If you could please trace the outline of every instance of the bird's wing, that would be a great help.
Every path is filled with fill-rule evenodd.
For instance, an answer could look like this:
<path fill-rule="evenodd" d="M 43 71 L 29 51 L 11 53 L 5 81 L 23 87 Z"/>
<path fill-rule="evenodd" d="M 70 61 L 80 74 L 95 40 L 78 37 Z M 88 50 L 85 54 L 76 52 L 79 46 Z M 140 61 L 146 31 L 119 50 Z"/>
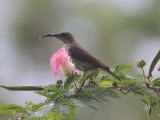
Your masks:
<path fill-rule="evenodd" d="M 78 46 L 74 46 L 70 47 L 69 51 L 72 57 L 73 57 L 79 60 L 83 61 L 88 62 L 96 67 L 100 68 L 104 68 L 104 69 L 108 68 L 106 65 L 101 62 L 98 58 L 91 54 L 86 50 L 81 47 L 82 46 L 76 45 Z"/>

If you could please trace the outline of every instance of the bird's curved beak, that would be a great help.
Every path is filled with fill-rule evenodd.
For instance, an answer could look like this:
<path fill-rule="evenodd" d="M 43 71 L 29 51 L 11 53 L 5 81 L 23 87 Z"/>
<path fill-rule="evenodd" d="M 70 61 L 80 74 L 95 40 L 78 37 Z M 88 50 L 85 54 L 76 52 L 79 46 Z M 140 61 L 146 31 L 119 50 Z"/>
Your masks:
<path fill-rule="evenodd" d="M 39 37 L 39 39 L 41 39 L 47 37 L 57 37 L 57 34 L 46 34 L 44 35 Z"/>

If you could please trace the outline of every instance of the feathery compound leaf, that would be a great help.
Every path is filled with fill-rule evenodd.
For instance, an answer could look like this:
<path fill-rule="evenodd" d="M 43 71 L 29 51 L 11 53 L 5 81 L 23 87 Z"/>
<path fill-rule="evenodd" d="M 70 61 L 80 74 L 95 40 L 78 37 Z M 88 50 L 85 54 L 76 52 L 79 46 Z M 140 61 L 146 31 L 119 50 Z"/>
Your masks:
<path fill-rule="evenodd" d="M 24 119 L 27 120 L 48 120 L 48 118 L 44 117 L 39 117 L 33 116 L 35 117 L 31 117 Z"/>
<path fill-rule="evenodd" d="M 71 99 L 67 99 L 67 98 L 62 97 L 58 99 L 57 102 L 58 104 L 67 105 L 73 105 L 74 103 Z"/>
<path fill-rule="evenodd" d="M 102 74 L 98 75 L 100 71 L 100 69 L 89 71 L 83 74 L 84 75 L 75 76 L 73 75 L 68 77 L 64 83 L 61 80 L 55 84 L 53 84 L 46 86 L 38 87 L 34 86 L 34 87 L 30 86 L 29 88 L 37 88 L 34 90 L 36 90 L 40 88 L 42 89 L 36 93 L 43 96 L 47 99 L 45 101 L 41 103 L 35 104 L 31 102 L 26 102 L 26 108 L 24 108 L 18 105 L 10 104 L 4 104 L 0 105 L 0 113 L 6 113 L 2 116 L 6 116 L 5 114 L 12 116 L 16 119 L 18 119 L 20 115 L 21 116 L 26 120 L 74 120 L 76 115 L 76 107 L 74 100 L 80 101 L 88 105 L 89 107 L 89 103 L 95 102 L 99 102 L 103 103 L 109 99 L 107 98 L 120 98 L 119 93 L 120 90 L 122 94 L 126 94 L 129 92 L 140 95 L 141 99 L 146 106 L 147 110 L 147 111 L 150 115 L 152 111 L 157 106 L 160 104 L 160 99 L 159 95 L 160 87 L 159 89 L 160 83 L 160 78 L 157 78 L 151 81 L 153 84 L 149 83 L 145 83 L 141 81 L 141 75 L 134 77 L 129 77 L 126 75 L 121 73 L 121 71 L 128 68 L 132 68 L 132 66 L 128 64 L 121 64 L 116 67 L 114 71 L 115 74 L 119 74 L 117 75 L 124 80 L 121 82 L 114 78 L 110 76 L 102 76 Z M 19 87 L 8 87 L 0 85 L 0 87 L 6 88 L 10 90 L 14 88 L 14 90 L 24 90 L 23 86 Z M 50 109 L 48 109 L 49 104 L 54 102 L 54 106 L 53 107 L 52 105 Z M 159 57 L 155 57 L 156 61 L 157 61 Z M 97 109 L 93 106 L 90 106 L 94 109 Z M 27 88 L 28 91 L 28 87 L 26 87 L 25 86 L 25 90 Z M 73 84 L 75 80 L 76 82 L 77 83 Z M 155 65 L 152 65 L 152 69 L 153 67 Z M 16 113 L 13 115 L 11 114 Z M 39 116 L 44 116 L 42 117 Z"/>
<path fill-rule="evenodd" d="M 160 77 L 157 78 L 153 80 L 152 79 L 152 83 L 156 86 L 160 86 Z"/>
<path fill-rule="evenodd" d="M 49 119 L 52 118 L 52 119 L 59 120 L 64 120 L 65 117 L 63 113 L 61 113 L 54 108 L 45 116 Z"/>
<path fill-rule="evenodd" d="M 57 88 L 57 85 L 53 84 L 49 84 L 51 85 L 46 86 L 46 89 L 50 90 L 50 92 L 55 92 Z"/>
<path fill-rule="evenodd" d="M 100 81 L 98 85 L 101 86 L 113 85 L 111 84 L 114 82 L 109 81 Z"/>
<path fill-rule="evenodd" d="M 74 120 L 76 113 L 76 106 L 72 105 L 70 105 L 69 107 L 68 105 L 68 110 L 65 110 L 65 112 L 58 111 L 58 110 L 54 108 L 45 116 L 49 119 L 58 120 Z"/>
<path fill-rule="evenodd" d="M 102 101 L 106 101 L 107 99 L 105 98 L 119 98 L 119 95 L 115 92 L 117 91 L 107 90 L 105 89 L 107 88 L 102 88 L 99 87 L 92 89 L 89 91 L 97 97 L 95 98 L 97 98 Z"/>
<path fill-rule="evenodd" d="M 38 103 L 40 104 L 36 103 L 36 104 L 30 101 L 28 102 L 26 102 L 26 109 L 30 111 L 34 112 L 40 108 L 44 105 L 46 104 L 44 103 Z"/>
<path fill-rule="evenodd" d="M 122 65 L 117 65 L 113 72 L 116 74 L 120 72 L 125 69 L 132 68 L 132 66 L 128 64 L 120 64 Z"/>
<path fill-rule="evenodd" d="M 69 108 L 69 112 L 70 120 L 73 120 L 75 118 L 76 114 L 76 106 L 74 105 L 70 105 Z"/>
<path fill-rule="evenodd" d="M 72 75 L 68 77 L 64 83 L 64 87 L 67 88 L 75 81 L 79 79 L 81 77 L 78 75 L 74 76 L 76 75 Z"/>
<path fill-rule="evenodd" d="M 121 84 L 122 83 L 118 80 L 110 76 L 103 76 L 100 81 L 99 84 L 99 85 L 107 83 L 106 86 L 108 84 L 109 86 L 109 84 L 114 82 L 117 83 Z"/>
<path fill-rule="evenodd" d="M 12 104 L 1 104 L 0 107 L 0 112 L 3 112 L 1 113 L 6 112 L 6 113 L 9 112 L 13 112 L 11 111 L 18 113 L 26 113 L 26 109 L 18 105 Z"/>
<path fill-rule="evenodd" d="M 100 72 L 100 69 L 94 69 L 90 71 L 88 71 L 85 73 L 84 74 L 82 77 L 83 80 L 86 80 L 95 76 Z"/>
<path fill-rule="evenodd" d="M 142 100 L 142 101 L 145 105 L 145 109 L 149 114 L 149 116 L 152 112 L 152 111 L 156 106 L 157 105 L 159 104 L 158 99 L 150 94 L 145 95 L 141 100 Z"/>

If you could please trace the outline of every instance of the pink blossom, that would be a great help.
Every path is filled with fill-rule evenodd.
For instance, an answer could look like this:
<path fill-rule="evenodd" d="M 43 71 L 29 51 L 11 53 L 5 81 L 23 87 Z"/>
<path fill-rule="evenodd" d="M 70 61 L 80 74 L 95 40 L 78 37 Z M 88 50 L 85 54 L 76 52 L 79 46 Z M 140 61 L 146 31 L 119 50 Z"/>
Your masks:
<path fill-rule="evenodd" d="M 65 75 L 63 76 L 68 76 L 70 74 L 78 74 L 81 72 L 75 68 L 73 63 L 71 61 L 67 51 L 66 52 L 65 48 L 61 48 L 55 52 L 50 59 L 50 63 L 52 72 L 54 76 L 61 76 Z"/>

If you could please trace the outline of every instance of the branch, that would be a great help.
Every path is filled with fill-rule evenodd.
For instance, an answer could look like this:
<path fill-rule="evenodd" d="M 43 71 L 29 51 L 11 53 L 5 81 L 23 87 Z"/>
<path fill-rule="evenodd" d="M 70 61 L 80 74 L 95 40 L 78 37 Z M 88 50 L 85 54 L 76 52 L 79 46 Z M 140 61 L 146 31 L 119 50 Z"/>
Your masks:
<path fill-rule="evenodd" d="M 145 84 L 147 88 L 155 91 L 156 92 L 160 91 L 160 87 L 152 85 L 153 84 L 146 83 Z"/>
<path fill-rule="evenodd" d="M 45 87 L 39 86 L 8 86 L 0 85 L 0 87 L 8 90 L 15 91 L 40 91 L 44 90 Z"/>

